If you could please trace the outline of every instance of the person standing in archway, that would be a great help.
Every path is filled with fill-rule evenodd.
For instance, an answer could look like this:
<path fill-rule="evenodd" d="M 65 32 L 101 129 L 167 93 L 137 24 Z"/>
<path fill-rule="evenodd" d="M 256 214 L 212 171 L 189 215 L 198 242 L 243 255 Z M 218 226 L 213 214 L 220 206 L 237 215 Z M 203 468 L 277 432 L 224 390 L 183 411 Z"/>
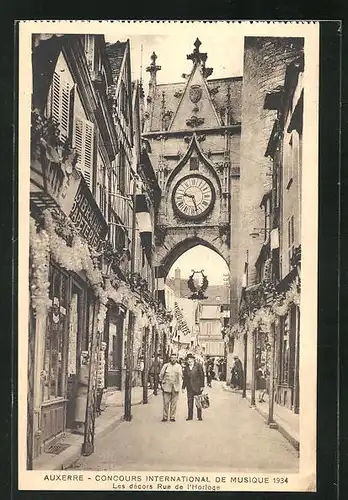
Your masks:
<path fill-rule="evenodd" d="M 201 364 L 195 361 L 193 354 L 188 354 L 186 360 L 187 358 L 187 364 L 185 367 L 183 374 L 183 384 L 182 388 L 187 390 L 188 416 L 186 420 L 193 420 L 193 416 L 194 396 L 202 394 L 204 387 L 204 372 L 203 368 Z M 202 408 L 197 407 L 197 417 L 200 422 L 202 419 Z"/>
<path fill-rule="evenodd" d="M 162 368 L 159 375 L 159 382 L 160 382 L 163 394 L 163 415 L 162 422 L 167 422 L 169 413 L 171 423 L 175 421 L 176 411 L 182 379 L 182 370 L 181 366 L 177 361 L 177 354 L 172 352 L 169 363 L 165 363 Z"/>

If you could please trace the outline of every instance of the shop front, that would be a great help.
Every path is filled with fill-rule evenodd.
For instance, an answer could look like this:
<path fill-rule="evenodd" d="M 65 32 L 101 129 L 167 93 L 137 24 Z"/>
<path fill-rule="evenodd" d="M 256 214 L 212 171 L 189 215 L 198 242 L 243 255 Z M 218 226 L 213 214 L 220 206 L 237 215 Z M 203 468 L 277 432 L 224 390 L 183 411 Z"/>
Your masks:
<path fill-rule="evenodd" d="M 299 309 L 296 305 L 292 304 L 286 314 L 281 317 L 279 324 L 279 333 L 276 348 L 277 361 L 276 364 L 276 382 L 275 401 L 279 404 L 288 408 L 296 413 L 299 413 L 299 349 L 300 317 Z"/>
<path fill-rule="evenodd" d="M 28 444 L 29 468 L 33 467 L 33 461 L 43 452 L 55 453 L 58 441 L 66 431 L 84 432 L 86 417 L 90 354 L 95 335 L 99 310 L 98 290 L 102 287 L 103 279 L 95 255 L 100 249 L 100 244 L 105 237 L 107 226 L 85 182 L 80 178 L 80 185 L 74 188 L 74 197 L 70 205 L 70 211 L 67 215 L 50 195 L 39 197 L 37 190 L 32 198 L 31 214 L 30 257 L 31 268 L 30 285 L 31 295 L 29 353 L 30 392 L 31 404 L 29 408 Z"/>
<path fill-rule="evenodd" d="M 40 444 L 44 451 L 48 451 L 56 439 L 66 430 L 76 430 L 79 424 L 85 421 L 85 406 L 87 399 L 87 385 L 83 384 L 84 358 L 83 353 L 87 352 L 91 336 L 92 318 L 95 313 L 95 297 L 85 281 L 79 276 L 68 273 L 52 262 L 50 268 L 50 284 L 49 295 L 52 305 L 48 311 L 44 344 L 42 384 L 41 423 L 42 434 Z"/>

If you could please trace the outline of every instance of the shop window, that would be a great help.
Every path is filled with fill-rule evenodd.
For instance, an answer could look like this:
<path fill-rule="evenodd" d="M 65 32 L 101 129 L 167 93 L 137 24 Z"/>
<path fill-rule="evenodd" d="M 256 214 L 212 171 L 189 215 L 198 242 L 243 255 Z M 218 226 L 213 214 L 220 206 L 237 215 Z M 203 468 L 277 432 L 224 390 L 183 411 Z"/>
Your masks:
<path fill-rule="evenodd" d="M 50 271 L 50 284 L 49 296 L 52 302 L 48 315 L 45 339 L 44 362 L 44 400 L 46 401 L 63 396 L 64 388 L 63 389 L 64 371 L 64 354 L 66 350 L 67 337 L 66 333 L 67 325 L 67 293 L 68 289 L 67 282 L 67 276 L 55 267 L 51 266 Z"/>
<path fill-rule="evenodd" d="M 280 380 L 282 384 L 293 388 L 294 382 L 295 358 L 295 348 L 296 326 L 296 307 L 292 307 L 282 323 L 282 332 L 280 350 L 281 348 L 280 357 Z"/>

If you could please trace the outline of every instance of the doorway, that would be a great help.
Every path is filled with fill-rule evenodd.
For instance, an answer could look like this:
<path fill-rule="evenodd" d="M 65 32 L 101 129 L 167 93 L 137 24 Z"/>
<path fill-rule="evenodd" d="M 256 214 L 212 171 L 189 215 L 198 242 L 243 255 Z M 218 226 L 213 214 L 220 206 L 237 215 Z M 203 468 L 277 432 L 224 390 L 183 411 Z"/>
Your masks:
<path fill-rule="evenodd" d="M 109 335 L 108 371 L 108 381 L 107 383 L 108 387 L 113 387 L 120 391 L 122 387 L 123 377 L 123 338 L 124 318 L 124 314 L 119 307 L 113 307 L 110 314 Z"/>
<path fill-rule="evenodd" d="M 84 326 L 84 290 L 72 279 L 71 289 L 70 312 L 70 318 L 68 334 L 67 373 L 67 428 L 74 428 L 75 412 L 75 401 L 79 375 L 80 367 L 80 361 L 81 349 Z"/>

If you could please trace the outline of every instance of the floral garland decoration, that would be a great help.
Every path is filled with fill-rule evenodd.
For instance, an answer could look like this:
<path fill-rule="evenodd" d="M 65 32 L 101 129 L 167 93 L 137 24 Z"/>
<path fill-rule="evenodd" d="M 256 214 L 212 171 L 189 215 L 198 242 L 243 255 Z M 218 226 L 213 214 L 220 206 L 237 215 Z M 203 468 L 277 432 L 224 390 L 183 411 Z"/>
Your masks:
<path fill-rule="evenodd" d="M 300 291 L 300 284 L 293 281 L 290 286 L 288 291 L 284 294 L 273 304 L 272 308 L 275 314 L 279 316 L 285 316 L 292 304 L 296 305 L 298 308 L 300 305 L 300 298 L 301 300 Z"/>
<path fill-rule="evenodd" d="M 30 252 L 32 272 L 31 287 L 31 301 L 35 314 L 45 314 L 48 308 L 51 304 L 49 297 L 49 288 L 50 284 L 49 279 L 49 237 L 45 230 L 38 232 L 34 221 L 31 217 L 30 222 Z"/>
<path fill-rule="evenodd" d="M 103 331 L 107 310 L 107 303 L 109 299 L 124 305 L 135 314 L 137 324 L 152 325 L 159 328 L 161 324 L 170 322 L 173 314 L 165 310 L 155 311 L 145 300 L 141 300 L 133 291 L 128 283 L 122 281 L 116 288 L 108 281 L 104 283 L 102 272 L 97 265 L 98 254 L 84 242 L 71 225 L 67 228 L 66 233 L 71 241 L 71 247 L 57 232 L 60 226 L 64 225 L 60 220 L 57 225 L 50 210 L 44 210 L 44 228 L 37 232 L 35 222 L 31 221 L 31 246 L 33 273 L 34 278 L 31 287 L 32 291 L 31 295 L 34 309 L 45 312 L 51 303 L 48 297 L 48 292 L 50 284 L 48 280 L 49 261 L 50 251 L 55 261 L 67 270 L 76 272 L 85 271 L 87 278 L 100 302 L 97 320 L 97 328 L 99 332 Z M 139 307 L 140 303 L 144 307 Z"/>

